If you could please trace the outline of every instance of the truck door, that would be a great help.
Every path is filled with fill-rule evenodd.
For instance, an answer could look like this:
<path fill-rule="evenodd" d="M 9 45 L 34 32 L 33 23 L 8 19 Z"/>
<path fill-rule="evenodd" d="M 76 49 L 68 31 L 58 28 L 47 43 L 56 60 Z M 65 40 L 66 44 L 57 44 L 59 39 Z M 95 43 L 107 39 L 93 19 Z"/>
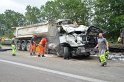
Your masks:
<path fill-rule="evenodd" d="M 100 30 L 102 29 L 92 26 L 91 25 L 87 31 L 87 41 L 88 39 L 87 47 L 90 48 L 94 48 L 96 46 L 97 42 L 97 38 L 99 33 L 104 31 Z"/>

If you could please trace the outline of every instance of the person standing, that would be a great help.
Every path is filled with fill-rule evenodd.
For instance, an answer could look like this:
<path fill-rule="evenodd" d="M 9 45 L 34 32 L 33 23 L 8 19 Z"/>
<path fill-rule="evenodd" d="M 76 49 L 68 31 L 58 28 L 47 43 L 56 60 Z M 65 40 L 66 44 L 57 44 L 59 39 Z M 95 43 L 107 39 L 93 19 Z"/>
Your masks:
<path fill-rule="evenodd" d="M 31 39 L 30 48 L 30 55 L 32 55 L 30 56 L 35 55 L 36 45 L 36 37 L 38 36 L 34 35 L 33 36 Z"/>
<path fill-rule="evenodd" d="M 106 50 L 107 52 L 109 48 L 108 47 L 108 43 L 106 39 L 106 38 L 103 37 L 103 33 L 99 33 L 98 43 L 97 44 L 95 48 L 98 48 L 99 52 L 100 61 L 102 65 L 102 66 L 107 65 L 106 58 L 105 59 L 106 55 Z"/>
<path fill-rule="evenodd" d="M 16 37 L 15 35 L 12 39 L 11 47 L 12 49 L 12 56 L 16 56 Z"/>

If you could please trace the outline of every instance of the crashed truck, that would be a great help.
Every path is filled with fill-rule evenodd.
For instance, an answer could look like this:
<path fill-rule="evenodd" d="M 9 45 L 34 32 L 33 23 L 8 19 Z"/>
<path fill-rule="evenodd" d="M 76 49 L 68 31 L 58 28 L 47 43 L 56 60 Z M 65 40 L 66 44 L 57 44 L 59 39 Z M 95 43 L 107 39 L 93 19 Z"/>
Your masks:
<path fill-rule="evenodd" d="M 97 36 L 100 31 L 102 31 L 102 30 L 93 26 L 88 27 L 83 25 L 77 25 L 73 24 L 71 20 L 69 19 L 60 19 L 62 20 L 50 21 L 44 23 L 40 23 L 32 25 L 29 25 L 21 27 L 16 27 L 15 35 L 18 40 L 17 41 L 17 46 L 18 50 L 26 50 L 28 51 L 30 47 L 30 42 L 31 38 L 33 35 L 37 35 L 37 43 L 40 42 L 41 38 L 47 38 L 47 46 L 46 53 L 49 53 L 54 52 L 56 55 L 64 57 L 65 59 L 73 56 L 82 55 L 89 57 L 91 54 L 95 54 L 96 50 L 93 48 L 96 46 L 97 42 Z"/>

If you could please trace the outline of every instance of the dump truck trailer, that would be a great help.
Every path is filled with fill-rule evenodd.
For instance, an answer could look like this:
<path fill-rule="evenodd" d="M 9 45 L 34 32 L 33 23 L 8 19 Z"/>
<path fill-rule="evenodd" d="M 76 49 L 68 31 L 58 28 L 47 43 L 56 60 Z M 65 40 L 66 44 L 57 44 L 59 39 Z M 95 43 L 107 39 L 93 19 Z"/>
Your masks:
<path fill-rule="evenodd" d="M 15 35 L 17 39 L 17 49 L 20 50 L 24 51 L 25 50 L 29 51 L 30 43 L 30 41 L 34 34 L 35 35 L 37 36 L 37 41 L 36 39 L 37 45 L 43 37 L 47 38 L 47 39 L 49 43 L 53 43 L 53 39 L 55 43 L 58 43 L 59 41 L 56 34 L 57 32 L 56 24 L 55 24 L 51 22 L 46 22 L 44 23 L 40 23 L 32 25 L 29 25 L 21 27 L 16 27 L 15 34 Z"/>
<path fill-rule="evenodd" d="M 47 53 L 50 53 L 50 51 L 54 51 L 58 56 L 64 56 L 64 58 L 67 58 L 76 55 L 81 55 L 90 56 L 90 54 L 95 54 L 96 50 L 93 48 L 96 46 L 97 42 L 98 33 L 102 31 L 102 30 L 93 26 L 89 26 L 89 27 L 82 25 L 76 25 L 72 23 L 70 19 L 60 19 L 62 20 L 51 21 L 44 23 L 35 24 L 33 25 L 29 25 L 21 27 L 16 27 L 15 35 L 18 40 L 17 41 L 17 48 L 20 50 L 29 50 L 30 45 L 30 41 L 33 35 L 37 35 L 37 42 L 36 40 L 37 44 L 43 37 L 47 38 Z"/>

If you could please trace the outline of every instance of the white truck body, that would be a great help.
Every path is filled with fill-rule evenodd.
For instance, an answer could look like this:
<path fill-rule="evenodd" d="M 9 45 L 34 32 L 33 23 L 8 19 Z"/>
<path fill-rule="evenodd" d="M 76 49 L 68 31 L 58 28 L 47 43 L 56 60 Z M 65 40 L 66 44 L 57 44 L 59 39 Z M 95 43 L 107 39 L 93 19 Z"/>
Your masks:
<path fill-rule="evenodd" d="M 49 27 L 48 23 L 46 24 L 39 24 L 31 26 L 32 25 L 28 26 L 20 27 L 16 27 L 16 31 L 15 34 L 16 38 L 21 38 L 28 37 L 32 37 L 34 35 L 39 35 L 43 33 L 47 33 L 48 31 L 48 25 Z"/>
<path fill-rule="evenodd" d="M 48 42 L 48 45 L 50 43 L 54 43 L 52 42 L 59 44 L 59 37 L 58 39 L 56 34 L 57 32 L 57 26 L 56 22 L 52 23 L 53 22 L 47 22 L 45 23 L 39 23 L 37 24 L 24 26 L 20 27 L 16 27 L 15 30 L 15 35 L 18 40 L 17 42 L 18 50 L 29 50 L 29 45 L 30 41 L 34 34 L 35 35 L 37 36 L 37 45 L 43 37 L 47 38 Z"/>

